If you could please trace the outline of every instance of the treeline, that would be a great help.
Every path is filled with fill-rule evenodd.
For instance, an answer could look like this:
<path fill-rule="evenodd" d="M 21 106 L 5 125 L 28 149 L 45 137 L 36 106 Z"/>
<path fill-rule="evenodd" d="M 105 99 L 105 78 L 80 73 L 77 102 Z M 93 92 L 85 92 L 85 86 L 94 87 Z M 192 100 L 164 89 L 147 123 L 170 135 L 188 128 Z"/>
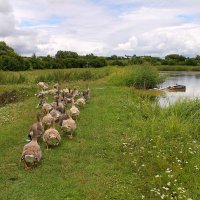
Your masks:
<path fill-rule="evenodd" d="M 179 65 L 196 66 L 200 66 L 200 57 L 198 54 L 196 57 L 192 58 L 186 57 L 182 55 L 176 54 L 172 54 L 168 55 L 163 58 L 148 56 L 135 56 L 137 55 L 121 57 L 114 55 L 110 57 L 107 58 L 109 65 L 116 65 L 120 66 L 131 65 L 142 65 L 146 64 L 151 65 Z"/>
<path fill-rule="evenodd" d="M 40 56 L 38 57 L 34 54 L 30 57 L 23 57 L 19 55 L 10 47 L 4 42 L 0 42 L 0 70 L 9 71 L 19 71 L 35 69 L 55 69 L 76 68 L 98 68 L 103 67 L 107 65 L 106 59 L 103 57 L 99 57 L 92 54 L 87 55 L 85 56 L 81 56 L 76 53 L 77 52 L 67 51 L 58 51 L 54 57 L 49 56 L 51 55 L 44 56 Z"/>
<path fill-rule="evenodd" d="M 148 56 L 135 56 L 137 55 L 129 56 L 121 56 L 113 55 L 109 57 L 102 57 L 96 56 L 92 53 L 84 56 L 79 55 L 75 52 L 69 51 L 63 51 L 59 50 L 53 57 L 49 55 L 45 56 L 37 56 L 34 54 L 30 57 L 24 57 L 19 55 L 15 52 L 13 48 L 9 47 L 4 41 L 0 41 L 0 70 L 9 71 L 17 71 L 37 69 L 54 69 L 77 68 L 96 68 L 103 67 L 107 65 L 117 66 L 134 65 L 146 65 L 144 64 L 153 65 L 181 65 L 196 66 L 200 66 L 200 56 L 198 55 L 193 58 L 186 57 L 182 55 L 174 54 L 168 55 L 163 58 Z"/>

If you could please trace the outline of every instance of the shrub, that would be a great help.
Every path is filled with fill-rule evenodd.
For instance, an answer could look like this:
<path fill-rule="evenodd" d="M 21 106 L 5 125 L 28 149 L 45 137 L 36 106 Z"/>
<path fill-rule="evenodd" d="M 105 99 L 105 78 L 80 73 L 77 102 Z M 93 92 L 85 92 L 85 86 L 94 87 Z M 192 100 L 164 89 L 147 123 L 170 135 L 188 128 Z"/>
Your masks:
<path fill-rule="evenodd" d="M 133 86 L 138 89 L 150 89 L 156 87 L 157 84 L 161 82 L 158 72 L 156 69 L 157 68 L 146 66 L 140 66 L 133 68 L 129 74 L 125 79 L 125 84 L 128 86 Z"/>

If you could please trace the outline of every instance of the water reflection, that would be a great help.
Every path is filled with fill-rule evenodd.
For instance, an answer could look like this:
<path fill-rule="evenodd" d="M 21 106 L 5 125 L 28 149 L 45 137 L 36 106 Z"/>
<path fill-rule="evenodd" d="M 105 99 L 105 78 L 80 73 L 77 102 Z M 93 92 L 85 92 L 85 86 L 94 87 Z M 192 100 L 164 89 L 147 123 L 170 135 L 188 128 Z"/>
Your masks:
<path fill-rule="evenodd" d="M 200 72 L 161 72 L 161 74 L 164 74 L 169 76 L 165 81 L 165 82 L 159 85 L 159 88 L 163 88 L 174 85 L 178 84 L 187 86 L 186 87 L 186 91 L 184 92 L 170 92 L 166 91 L 166 95 L 162 97 L 159 97 L 159 104 L 162 106 L 167 106 L 170 104 L 172 104 L 178 100 L 186 98 L 192 99 L 200 97 Z"/>

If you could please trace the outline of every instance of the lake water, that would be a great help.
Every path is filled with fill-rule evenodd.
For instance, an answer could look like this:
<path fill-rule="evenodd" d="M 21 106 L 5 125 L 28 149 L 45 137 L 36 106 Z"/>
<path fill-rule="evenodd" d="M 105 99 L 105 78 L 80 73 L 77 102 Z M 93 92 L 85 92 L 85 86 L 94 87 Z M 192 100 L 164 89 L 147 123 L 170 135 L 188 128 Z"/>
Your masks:
<path fill-rule="evenodd" d="M 159 85 L 159 88 L 163 88 L 174 85 L 178 84 L 181 85 L 185 85 L 186 87 L 186 91 L 184 92 L 164 92 L 166 93 L 165 96 L 159 98 L 159 104 L 162 106 L 167 106 L 170 104 L 172 104 L 178 100 L 182 99 L 187 98 L 191 99 L 200 98 L 200 72 L 161 72 L 161 74 L 165 74 L 169 76 L 165 81 L 165 82 Z"/>

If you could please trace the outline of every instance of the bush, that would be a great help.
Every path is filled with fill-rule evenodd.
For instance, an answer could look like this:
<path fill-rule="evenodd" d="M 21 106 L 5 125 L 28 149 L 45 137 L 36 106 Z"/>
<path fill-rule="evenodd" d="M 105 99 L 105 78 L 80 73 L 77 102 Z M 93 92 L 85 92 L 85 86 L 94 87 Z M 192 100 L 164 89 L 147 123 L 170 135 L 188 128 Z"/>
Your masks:
<path fill-rule="evenodd" d="M 109 65 L 114 66 L 125 66 L 125 64 L 121 61 L 119 60 L 115 60 L 109 63 L 111 64 Z"/>
<path fill-rule="evenodd" d="M 98 68 L 103 67 L 107 65 L 106 60 L 103 58 L 96 58 L 88 60 L 88 67 L 94 68 Z"/>
<path fill-rule="evenodd" d="M 138 89 L 150 89 L 156 87 L 157 84 L 161 82 L 161 80 L 159 76 L 158 72 L 155 67 L 139 66 L 134 68 L 133 68 L 129 74 L 125 79 L 125 84 L 128 86 L 133 86 Z"/>

